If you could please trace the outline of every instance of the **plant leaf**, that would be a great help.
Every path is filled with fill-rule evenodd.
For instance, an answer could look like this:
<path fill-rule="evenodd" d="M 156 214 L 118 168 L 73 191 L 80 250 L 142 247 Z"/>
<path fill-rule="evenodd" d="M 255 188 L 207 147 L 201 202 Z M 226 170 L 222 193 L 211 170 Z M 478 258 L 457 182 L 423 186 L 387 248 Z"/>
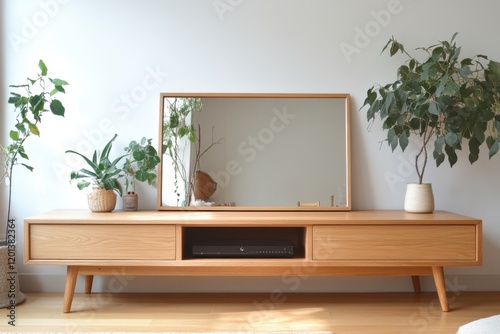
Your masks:
<path fill-rule="evenodd" d="M 496 139 L 496 140 L 491 137 L 489 137 L 487 138 L 487 142 L 489 149 L 489 158 L 491 159 L 498 151 L 500 147 L 499 139 Z"/>
<path fill-rule="evenodd" d="M 64 116 L 65 112 L 65 108 L 59 100 L 55 99 L 50 103 L 50 108 L 53 114 L 56 115 L 60 116 Z"/>
<path fill-rule="evenodd" d="M 402 150 L 404 151 L 408 145 L 409 144 L 409 140 L 407 134 L 404 132 L 400 135 L 399 140 L 399 144 Z"/>
<path fill-rule="evenodd" d="M 398 144 L 398 136 L 397 136 L 395 131 L 394 128 L 390 128 L 392 129 L 389 129 L 387 136 L 388 143 L 392 150 L 393 151 L 395 150 Z"/>
<path fill-rule="evenodd" d="M 457 162 L 458 158 L 453 147 L 446 145 L 445 146 L 445 151 L 448 156 L 448 160 L 450 164 L 450 167 L 454 167 L 452 166 Z"/>
<path fill-rule="evenodd" d="M 21 165 L 28 169 L 29 171 L 33 172 L 34 168 L 32 166 L 22 163 Z"/>
<path fill-rule="evenodd" d="M 46 76 L 48 72 L 47 68 L 44 62 L 40 58 L 38 65 L 41 70 L 41 74 L 42 76 Z"/>
<path fill-rule="evenodd" d="M 19 133 L 17 131 L 11 130 L 9 133 L 10 138 L 14 141 L 18 141 L 20 139 L 19 137 Z"/>
<path fill-rule="evenodd" d="M 474 137 L 469 140 L 469 162 L 472 164 L 479 159 L 480 147 L 481 143 Z"/>
<path fill-rule="evenodd" d="M 39 136 L 40 134 L 40 132 L 38 128 L 35 124 L 31 123 L 29 125 L 30 132 L 35 135 Z"/>

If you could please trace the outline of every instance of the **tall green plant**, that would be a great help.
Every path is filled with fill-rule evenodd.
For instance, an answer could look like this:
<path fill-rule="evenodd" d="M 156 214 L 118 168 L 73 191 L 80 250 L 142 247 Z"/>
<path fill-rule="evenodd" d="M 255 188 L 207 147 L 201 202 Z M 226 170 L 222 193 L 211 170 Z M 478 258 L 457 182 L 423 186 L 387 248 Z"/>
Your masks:
<path fill-rule="evenodd" d="M 420 144 L 415 160 L 415 168 L 421 184 L 428 159 L 428 150 L 431 145 L 432 155 L 438 167 L 447 158 L 451 167 L 459 160 L 456 151 L 462 149 L 462 140 L 468 140 L 470 164 L 474 163 L 479 157 L 480 146 L 486 141 L 488 145 L 490 157 L 496 154 L 500 146 L 498 133 L 500 129 L 500 96 L 499 92 L 500 82 L 500 64 L 481 54 L 473 57 L 460 58 L 461 48 L 455 44 L 456 33 L 450 41 L 443 41 L 429 47 L 416 49 L 424 52 L 424 59 L 420 60 L 407 52 L 403 45 L 392 37 L 381 51 L 389 50 L 391 58 L 399 52 L 406 56 L 406 60 L 397 70 L 397 81 L 384 85 L 376 85 L 367 90 L 367 96 L 362 107 L 368 106 L 367 118 L 371 125 L 379 117 L 382 121 L 382 128 L 387 131 L 386 141 L 393 151 L 398 147 L 405 150 L 412 135 L 418 137 Z"/>
<path fill-rule="evenodd" d="M 11 142 L 7 147 L 0 146 L 1 152 L 4 162 L 3 168 L 0 177 L 0 183 L 9 178 L 8 202 L 7 211 L 7 221 L 11 221 L 11 202 L 13 179 L 13 170 L 15 165 L 21 165 L 33 172 L 33 167 L 27 163 L 29 159 L 25 146 L 27 139 L 33 136 L 40 136 L 39 124 L 41 123 L 43 115 L 47 113 L 51 113 L 57 116 L 64 116 L 65 112 L 65 108 L 60 100 L 56 99 L 55 96 L 61 93 L 65 93 L 65 87 L 68 83 L 64 80 L 48 77 L 48 69 L 43 61 L 39 60 L 38 65 L 40 72 L 35 79 L 27 78 L 26 84 L 14 85 L 8 86 L 15 89 L 10 94 L 8 101 L 14 108 L 16 115 L 14 128 L 9 131 L 9 135 Z"/>

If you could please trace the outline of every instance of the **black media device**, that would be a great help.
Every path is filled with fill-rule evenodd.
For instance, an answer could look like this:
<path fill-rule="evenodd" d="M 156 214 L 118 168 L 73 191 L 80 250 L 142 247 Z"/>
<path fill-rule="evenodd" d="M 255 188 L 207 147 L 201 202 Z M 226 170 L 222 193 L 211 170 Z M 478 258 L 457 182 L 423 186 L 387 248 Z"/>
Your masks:
<path fill-rule="evenodd" d="M 194 243 L 192 246 L 192 253 L 193 257 L 206 258 L 290 258 L 294 256 L 294 248 L 291 242 L 279 240 L 219 240 L 217 241 Z"/>

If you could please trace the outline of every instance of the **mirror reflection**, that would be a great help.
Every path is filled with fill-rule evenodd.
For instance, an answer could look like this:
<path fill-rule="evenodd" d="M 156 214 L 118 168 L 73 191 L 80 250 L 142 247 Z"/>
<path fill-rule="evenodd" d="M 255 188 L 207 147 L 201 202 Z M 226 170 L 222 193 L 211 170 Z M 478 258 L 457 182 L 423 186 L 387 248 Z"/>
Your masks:
<path fill-rule="evenodd" d="M 165 210 L 350 210 L 350 152 L 349 129 L 349 95 L 345 94 L 171 94 L 165 93 L 160 95 L 160 141 L 162 157 L 159 175 L 158 209 Z"/>

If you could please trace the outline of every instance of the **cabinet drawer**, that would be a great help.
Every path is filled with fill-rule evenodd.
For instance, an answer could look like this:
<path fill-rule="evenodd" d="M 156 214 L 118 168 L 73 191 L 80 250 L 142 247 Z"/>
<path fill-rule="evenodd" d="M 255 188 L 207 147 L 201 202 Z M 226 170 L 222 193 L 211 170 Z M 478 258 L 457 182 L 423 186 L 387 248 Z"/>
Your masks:
<path fill-rule="evenodd" d="M 122 225 L 118 224 L 100 225 L 90 225 L 32 224 L 29 231 L 30 259 L 37 260 L 131 260 L 166 260 L 175 259 L 175 225 Z"/>
<path fill-rule="evenodd" d="M 380 225 L 376 226 L 368 225 L 357 225 L 353 226 L 342 225 L 334 226 L 313 226 L 313 260 L 347 260 L 372 261 L 376 260 L 385 261 L 441 261 L 474 262 L 478 261 L 478 254 L 476 240 L 476 225 Z"/>

